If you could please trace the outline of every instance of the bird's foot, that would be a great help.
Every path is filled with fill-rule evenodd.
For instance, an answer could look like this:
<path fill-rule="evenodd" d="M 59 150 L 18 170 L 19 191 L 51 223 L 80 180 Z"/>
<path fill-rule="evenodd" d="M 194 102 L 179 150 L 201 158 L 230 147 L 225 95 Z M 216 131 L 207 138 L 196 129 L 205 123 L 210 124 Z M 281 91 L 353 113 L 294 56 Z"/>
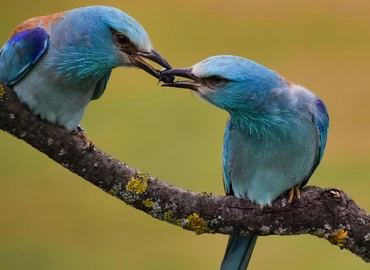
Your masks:
<path fill-rule="evenodd" d="M 89 138 L 82 127 L 79 124 L 78 126 L 74 131 L 73 129 L 72 134 L 77 136 L 83 140 L 85 144 L 84 149 L 90 149 L 94 148 L 94 144 L 93 143 Z"/>
<path fill-rule="evenodd" d="M 259 207 L 259 211 L 257 211 L 257 215 L 260 216 L 264 214 L 265 213 L 271 213 L 272 209 L 272 205 L 271 203 L 267 203 L 263 204 L 259 203 L 258 205 Z"/>
<path fill-rule="evenodd" d="M 262 211 L 264 209 L 268 209 L 272 207 L 272 203 L 270 202 L 266 204 L 259 204 L 259 207 Z"/>
<path fill-rule="evenodd" d="M 295 187 L 289 190 L 288 203 L 289 204 L 291 204 L 293 201 L 294 197 L 296 197 L 298 201 L 299 199 L 300 201 L 301 197 L 300 191 L 298 187 Z"/>

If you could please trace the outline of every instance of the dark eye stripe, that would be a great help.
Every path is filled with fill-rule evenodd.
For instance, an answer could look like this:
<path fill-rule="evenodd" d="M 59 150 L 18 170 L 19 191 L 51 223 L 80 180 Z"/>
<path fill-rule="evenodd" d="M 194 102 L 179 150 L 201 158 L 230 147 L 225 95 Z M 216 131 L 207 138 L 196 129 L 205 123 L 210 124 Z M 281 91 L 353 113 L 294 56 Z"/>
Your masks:
<path fill-rule="evenodd" d="M 213 83 L 219 83 L 231 81 L 223 77 L 218 75 L 215 75 L 213 76 L 203 78 L 203 80 Z"/>
<path fill-rule="evenodd" d="M 225 80 L 222 76 L 211 76 L 213 77 L 208 78 L 215 82 L 219 82 Z"/>
<path fill-rule="evenodd" d="M 110 28 L 113 38 L 116 44 L 116 45 L 120 47 L 122 51 L 128 54 L 135 54 L 137 51 L 137 46 L 131 42 L 131 40 L 124 34 L 114 29 Z"/>

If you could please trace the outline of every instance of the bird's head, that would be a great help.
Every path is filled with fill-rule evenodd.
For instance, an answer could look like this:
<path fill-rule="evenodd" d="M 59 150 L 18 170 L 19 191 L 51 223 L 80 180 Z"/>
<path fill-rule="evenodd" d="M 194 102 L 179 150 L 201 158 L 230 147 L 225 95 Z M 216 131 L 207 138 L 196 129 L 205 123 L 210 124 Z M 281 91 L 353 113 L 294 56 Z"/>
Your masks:
<path fill-rule="evenodd" d="M 135 19 L 117 8 L 105 6 L 90 6 L 69 11 L 65 16 L 68 21 L 70 26 L 79 30 L 72 39 L 78 44 L 86 44 L 87 46 L 80 48 L 81 55 L 85 54 L 94 57 L 97 65 L 104 65 L 108 68 L 112 68 L 120 66 L 137 67 L 147 72 L 158 79 L 160 72 L 143 59 L 148 59 L 158 64 L 166 69 L 172 69 L 169 64 L 153 47 L 146 31 Z"/>
<path fill-rule="evenodd" d="M 265 102 L 266 98 L 272 90 L 286 86 L 287 82 L 277 73 L 255 62 L 241 57 L 226 55 L 221 55 L 208 58 L 188 68 L 173 69 L 162 72 L 162 76 L 176 76 L 188 79 L 171 82 L 165 82 L 161 86 L 169 87 L 186 88 L 194 91 L 203 99 L 220 108 L 227 110 L 231 115 L 254 112 Z"/>

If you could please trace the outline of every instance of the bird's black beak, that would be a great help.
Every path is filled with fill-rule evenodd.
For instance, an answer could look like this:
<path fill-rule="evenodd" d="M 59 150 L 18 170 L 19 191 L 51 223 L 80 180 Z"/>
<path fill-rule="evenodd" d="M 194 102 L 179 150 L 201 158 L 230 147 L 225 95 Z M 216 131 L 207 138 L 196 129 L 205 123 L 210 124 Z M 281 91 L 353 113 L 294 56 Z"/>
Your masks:
<path fill-rule="evenodd" d="M 144 58 L 148 59 L 158 64 L 163 67 L 167 70 L 171 69 L 170 65 L 158 52 L 153 49 L 149 52 L 137 52 L 136 54 L 130 55 L 131 60 L 134 66 L 135 66 L 145 71 L 151 75 L 158 79 L 161 75 L 161 71 L 156 69 L 143 59 Z M 174 77 L 167 77 L 167 76 L 163 79 L 167 82 L 172 82 L 174 79 Z"/>
<path fill-rule="evenodd" d="M 197 91 L 200 86 L 202 85 L 200 79 L 194 75 L 193 76 L 192 70 L 194 69 L 190 68 L 181 68 L 179 69 L 174 69 L 162 71 L 160 76 L 159 79 L 160 81 L 165 82 L 160 86 L 167 87 L 184 88 L 189 89 L 195 91 Z M 173 81 L 167 82 L 167 78 L 175 76 L 185 78 L 190 80 L 180 81 Z"/>

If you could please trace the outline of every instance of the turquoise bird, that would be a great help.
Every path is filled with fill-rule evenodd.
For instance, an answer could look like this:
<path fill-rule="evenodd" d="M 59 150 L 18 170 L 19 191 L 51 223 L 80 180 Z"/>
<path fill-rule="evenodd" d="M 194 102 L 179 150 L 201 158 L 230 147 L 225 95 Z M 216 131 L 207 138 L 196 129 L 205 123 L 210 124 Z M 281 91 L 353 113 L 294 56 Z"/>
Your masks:
<path fill-rule="evenodd" d="M 15 28 L 9 39 L 2 48 L 0 52 L 0 81 L 13 88 L 21 102 L 27 105 L 33 113 L 50 122 L 63 126 L 69 131 L 73 131 L 83 139 L 87 147 L 93 146 L 79 125 L 86 107 L 90 101 L 99 99 L 105 91 L 112 69 L 120 66 L 140 68 L 158 79 L 160 73 L 142 58 L 146 58 L 157 63 L 166 69 L 172 68 L 161 55 L 154 50 L 148 35 L 144 28 L 134 19 L 117 8 L 105 6 L 88 6 L 50 15 L 33 18 L 23 22 Z"/>
<path fill-rule="evenodd" d="M 281 193 L 289 191 L 288 203 L 291 203 L 295 195 L 300 198 L 299 188 L 304 187 L 322 159 L 326 144 L 329 124 L 329 117 L 323 101 L 314 94 L 302 86 L 289 82 L 277 73 L 255 62 L 241 57 L 224 55 L 211 57 L 200 62 L 189 68 L 175 69 L 162 72 L 163 76 L 177 76 L 189 79 L 184 81 L 166 82 L 161 86 L 191 89 L 202 99 L 228 112 L 230 116 L 227 122 L 224 138 L 222 162 L 223 166 L 224 185 L 226 194 L 249 200 L 262 206 L 270 205 Z M 223 270 L 246 269 L 258 236 L 250 235 L 248 236 L 230 236 L 221 268 Z"/>

